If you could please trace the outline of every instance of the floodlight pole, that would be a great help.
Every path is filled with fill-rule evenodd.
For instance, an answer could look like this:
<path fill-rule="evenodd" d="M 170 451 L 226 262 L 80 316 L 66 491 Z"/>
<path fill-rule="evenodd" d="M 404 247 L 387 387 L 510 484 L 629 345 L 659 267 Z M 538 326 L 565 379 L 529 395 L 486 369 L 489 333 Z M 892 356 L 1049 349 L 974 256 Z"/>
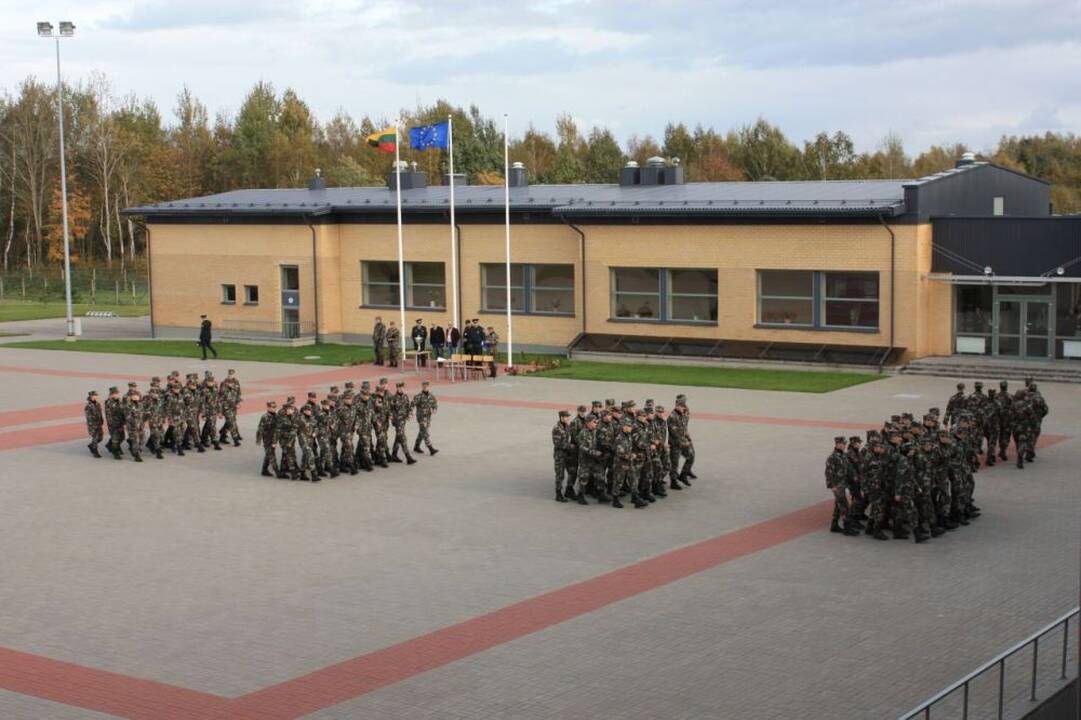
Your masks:
<path fill-rule="evenodd" d="M 42 35 L 54 39 L 56 51 L 57 85 L 60 161 L 62 212 L 64 251 L 65 298 L 66 306 L 66 340 L 73 341 L 75 337 L 71 284 L 70 239 L 69 235 L 68 204 L 66 180 L 66 166 L 64 132 L 64 122 L 60 52 L 60 39 L 64 36 L 61 30 L 54 34 L 50 29 L 49 35 Z M 39 22 L 39 34 L 42 34 L 41 26 Z M 72 33 L 74 28 L 73 24 L 70 28 Z"/>

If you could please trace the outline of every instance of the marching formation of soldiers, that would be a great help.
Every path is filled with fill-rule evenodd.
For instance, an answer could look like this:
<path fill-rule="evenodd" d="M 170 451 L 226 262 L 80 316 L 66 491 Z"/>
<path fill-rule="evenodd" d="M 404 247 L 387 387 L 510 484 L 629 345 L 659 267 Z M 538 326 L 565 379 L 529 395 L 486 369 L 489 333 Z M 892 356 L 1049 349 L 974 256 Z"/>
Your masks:
<path fill-rule="evenodd" d="M 319 482 L 324 476 L 336 477 L 343 473 L 358 474 L 359 470 L 372 471 L 376 465 L 386 469 L 391 462 L 402 463 L 401 449 L 406 463 L 411 465 L 417 462 L 411 453 L 407 435 L 407 421 L 414 415 L 419 429 L 411 451 L 422 454 L 422 442 L 432 457 L 439 452 L 431 443 L 430 430 L 432 416 L 439 408 L 428 381 L 423 381 L 421 391 L 412 396 L 405 393 L 405 382 L 397 382 L 395 393 L 390 393 L 386 378 L 381 378 L 374 389 L 366 379 L 357 393 L 353 381 L 346 382 L 341 393 L 336 385 L 320 400 L 315 392 L 309 392 L 305 403 L 298 405 L 295 397 L 289 396 L 280 408 L 276 402 L 270 401 L 258 425 L 256 440 L 264 449 L 262 476 Z M 394 431 L 393 443 L 388 439 L 391 427 Z"/>
<path fill-rule="evenodd" d="M 231 439 L 234 446 L 240 446 L 241 438 L 237 425 L 237 408 L 241 400 L 241 387 L 235 371 L 231 369 L 219 385 L 211 372 L 207 371 L 201 381 L 196 373 L 188 374 L 183 382 L 178 371 L 171 372 L 163 385 L 160 377 L 153 377 L 144 396 L 136 382 L 129 382 L 127 392 L 122 396 L 117 387 L 110 387 L 108 397 L 102 404 L 96 391 L 89 391 L 84 411 L 89 439 L 88 448 L 93 456 L 100 458 L 99 447 L 108 431 L 107 451 L 117 460 L 123 459 L 123 445 L 125 441 L 133 461 L 141 462 L 144 447 L 158 459 L 163 459 L 163 450 L 169 450 L 180 456 L 193 449 L 201 453 L 212 447 L 219 451 Z"/>
<path fill-rule="evenodd" d="M 555 499 L 559 502 L 575 501 L 583 505 L 589 504 L 586 496 L 594 497 L 600 504 L 609 503 L 615 508 L 623 508 L 620 499 L 629 495 L 634 508 L 643 508 L 667 495 L 667 490 L 680 490 L 698 477 L 693 473 L 694 447 L 688 428 L 690 416 L 685 395 L 679 394 L 671 413 L 647 399 L 640 409 L 633 401 L 624 401 L 618 405 L 614 399 L 593 402 L 592 407 L 578 406 L 576 417 L 566 410 L 559 411 L 559 420 L 552 430 L 553 455 L 555 475 Z"/>
<path fill-rule="evenodd" d="M 982 454 L 988 467 L 1008 459 L 1007 448 L 1013 438 L 1018 469 L 1036 459 L 1035 448 L 1048 407 L 1032 378 L 1026 378 L 1024 387 L 1010 394 L 1007 380 L 985 394 L 982 382 L 975 382 L 975 391 L 966 396 L 964 383 L 957 383 L 957 393 L 950 397 L 943 418 L 939 408 L 933 408 L 917 422 L 911 414 L 893 415 L 881 430 L 868 430 L 866 447 L 859 436 L 834 438 L 834 449 L 826 461 L 825 483 L 835 496 L 830 531 L 852 536 L 863 532 L 879 540 L 887 540 L 886 531 L 891 530 L 896 540 L 913 536 L 917 544 L 967 524 L 981 513 L 973 503 L 974 475 L 980 467 Z"/>

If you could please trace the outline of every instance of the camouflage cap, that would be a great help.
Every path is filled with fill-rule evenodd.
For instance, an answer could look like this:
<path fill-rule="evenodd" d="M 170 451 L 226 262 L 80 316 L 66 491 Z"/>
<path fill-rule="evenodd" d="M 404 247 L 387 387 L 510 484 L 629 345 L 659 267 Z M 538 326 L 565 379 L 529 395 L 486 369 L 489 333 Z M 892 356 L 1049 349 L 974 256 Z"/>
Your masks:
<path fill-rule="evenodd" d="M 208 379 L 213 377 L 213 372 L 210 370 L 206 370 L 204 373 L 204 377 Z"/>
<path fill-rule="evenodd" d="M 306 412 L 311 413 L 313 409 L 311 405 L 304 404 L 306 405 L 302 406 L 301 410 Z"/>
<path fill-rule="evenodd" d="M 929 413 L 932 415 L 937 416 L 941 414 L 941 409 L 937 407 L 933 407 L 929 409 Z"/>
<path fill-rule="evenodd" d="M 96 390 L 90 390 L 88 393 L 88 397 L 96 397 L 99 395 L 98 394 Z"/>
<path fill-rule="evenodd" d="M 896 423 L 900 421 L 902 416 L 898 415 L 891 415 L 889 420 L 893 423 Z"/>
<path fill-rule="evenodd" d="M 862 444 L 862 439 L 859 435 L 854 435 L 849 438 L 849 444 Z"/>
<path fill-rule="evenodd" d="M 276 408 L 277 403 L 273 400 L 269 400 L 271 401 L 267 401 L 266 406 L 269 408 Z"/>
<path fill-rule="evenodd" d="M 654 400 L 651 398 L 647 398 L 649 399 L 645 399 L 644 404 L 646 406 L 651 406 L 654 404 Z"/>
<path fill-rule="evenodd" d="M 138 383 L 134 381 L 130 381 L 126 384 L 129 388 L 133 388 L 137 387 Z"/>
<path fill-rule="evenodd" d="M 903 453 L 908 453 L 914 451 L 916 448 L 916 444 L 911 442 L 905 442 L 900 447 L 900 451 Z"/>
<path fill-rule="evenodd" d="M 347 388 L 354 388 L 355 386 L 354 382 L 350 380 L 345 382 L 344 385 Z"/>
<path fill-rule="evenodd" d="M 307 398 L 313 399 L 317 398 L 317 393 L 313 391 L 309 391 L 307 394 Z"/>
<path fill-rule="evenodd" d="M 941 429 L 938 431 L 938 435 L 940 439 L 945 438 L 945 439 L 949 439 L 949 431 L 945 429 Z"/>
<path fill-rule="evenodd" d="M 593 400 L 591 403 L 591 407 L 602 407 L 603 405 L 602 401 L 598 400 Z"/>
<path fill-rule="evenodd" d="M 686 399 L 686 395 L 681 393 L 676 395 L 676 401 L 679 402 L 684 402 Z"/>
<path fill-rule="evenodd" d="M 957 383 L 956 388 L 958 390 L 964 390 L 965 386 L 966 385 L 962 382 L 958 382 L 960 383 Z"/>
<path fill-rule="evenodd" d="M 329 389 L 331 394 L 332 393 L 337 393 L 340 391 L 339 386 L 335 385 L 332 385 Z"/>
<path fill-rule="evenodd" d="M 293 404 L 297 401 L 294 395 L 288 395 L 286 401 L 289 404 Z"/>
<path fill-rule="evenodd" d="M 283 409 L 286 413 L 290 413 L 294 411 L 295 411 L 295 405 L 291 404 L 286 404 L 284 408 Z"/>
<path fill-rule="evenodd" d="M 399 381 L 396 383 L 396 387 L 399 388 L 403 387 L 407 384 L 403 381 Z"/>
<path fill-rule="evenodd" d="M 1006 380 L 1001 380 L 999 384 L 1001 388 L 1007 388 L 1008 386 L 1008 381 Z"/>
<path fill-rule="evenodd" d="M 230 376 L 232 376 L 236 374 L 236 370 L 231 368 L 227 370 L 227 374 Z"/>
<path fill-rule="evenodd" d="M 976 381 L 973 386 L 977 389 L 981 389 L 983 386 L 983 382 L 981 381 Z"/>
<path fill-rule="evenodd" d="M 584 405 L 579 405 L 577 408 L 577 412 L 581 413 L 589 411 L 588 410 L 588 408 Z"/>
<path fill-rule="evenodd" d="M 632 408 L 634 405 L 634 401 L 630 401 L 624 400 L 626 401 L 622 401 L 620 406 L 622 410 L 626 410 Z"/>
<path fill-rule="evenodd" d="M 158 376 L 152 376 L 151 381 L 151 383 L 160 383 L 162 379 Z"/>
<path fill-rule="evenodd" d="M 847 441 L 846 440 L 844 436 L 835 436 L 834 441 L 835 444 L 843 444 Z"/>
<path fill-rule="evenodd" d="M 914 419 L 913 413 L 909 412 L 904 412 L 901 416 L 902 419 L 910 420 Z"/>
<path fill-rule="evenodd" d="M 604 401 L 605 406 L 610 408 L 616 406 L 616 402 L 615 399 L 609 398 Z"/>
<path fill-rule="evenodd" d="M 365 388 L 370 388 L 370 382 L 369 380 L 365 380 L 361 382 L 361 387 L 367 389 Z"/>
<path fill-rule="evenodd" d="M 324 405 L 325 406 L 331 404 L 331 400 L 329 397 L 325 397 L 320 401 L 320 405 Z"/>
<path fill-rule="evenodd" d="M 569 417 L 571 416 L 571 412 L 567 410 L 561 410 L 557 413 L 560 418 Z"/>
<path fill-rule="evenodd" d="M 1033 382 L 1034 381 L 1034 377 L 1030 375 L 1029 376 L 1025 376 L 1024 381 L 1025 384 L 1027 385 Z"/>
<path fill-rule="evenodd" d="M 665 407 L 662 405 L 659 405 L 655 406 L 655 412 L 657 413 L 661 413 L 665 412 Z"/>
<path fill-rule="evenodd" d="M 1032 390 L 1036 390 L 1037 388 L 1037 384 L 1034 380 L 1028 384 L 1028 388 Z"/>
<path fill-rule="evenodd" d="M 380 377 L 378 381 L 379 384 L 384 384 L 388 383 L 388 378 L 386 377 Z"/>
<path fill-rule="evenodd" d="M 421 382 L 422 387 L 428 387 L 430 386 L 430 382 L 431 381 L 425 380 Z"/>
<path fill-rule="evenodd" d="M 109 389 L 109 393 L 111 394 L 115 394 L 119 393 L 119 389 L 115 386 L 111 386 Z"/>

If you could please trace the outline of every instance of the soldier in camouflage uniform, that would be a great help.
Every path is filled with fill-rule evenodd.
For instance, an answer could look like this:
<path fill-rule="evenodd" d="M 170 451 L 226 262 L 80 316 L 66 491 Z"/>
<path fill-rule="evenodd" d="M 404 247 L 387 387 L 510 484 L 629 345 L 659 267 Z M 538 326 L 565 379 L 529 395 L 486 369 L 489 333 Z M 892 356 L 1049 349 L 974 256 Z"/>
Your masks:
<path fill-rule="evenodd" d="M 221 450 L 216 424 L 218 419 L 221 415 L 219 392 L 217 384 L 213 377 L 208 377 L 204 381 L 199 393 L 202 412 L 204 417 L 204 421 L 200 434 L 200 442 L 205 448 L 208 444 L 212 444 L 215 450 Z"/>
<path fill-rule="evenodd" d="M 611 410 L 596 406 L 596 414 L 591 413 L 588 417 L 595 419 L 597 423 L 595 431 L 596 448 L 602 452 L 599 462 L 601 466 L 601 479 L 598 484 L 606 494 L 611 488 L 611 480 L 608 474 L 608 469 L 613 462 L 615 434 L 613 428 Z"/>
<path fill-rule="evenodd" d="M 390 419 L 393 424 L 395 433 L 390 459 L 393 462 L 402 462 L 398 455 L 399 447 L 405 456 L 407 464 L 413 465 L 416 461 L 410 453 L 407 435 L 406 424 L 412 413 L 412 401 L 404 391 L 405 382 L 399 381 L 396 385 L 396 392 L 390 399 L 390 406 L 389 411 Z"/>
<path fill-rule="evenodd" d="M 390 367 L 398 367 L 400 358 L 401 332 L 397 326 L 395 321 L 391 320 L 385 336 L 387 347 L 387 351 Z"/>
<path fill-rule="evenodd" d="M 1043 396 L 1039 391 L 1036 383 L 1030 377 L 1026 383 L 1027 394 L 1030 400 L 1033 413 L 1032 436 L 1028 455 L 1026 458 L 1030 463 L 1036 459 L 1035 449 L 1042 430 L 1042 424 L 1043 420 L 1049 413 L 1049 408 Z"/>
<path fill-rule="evenodd" d="M 310 408 L 313 421 L 318 421 L 322 409 L 318 399 L 317 393 L 313 391 L 309 391 L 306 397 L 306 401 L 301 408 L 306 407 Z M 314 435 L 315 431 L 313 426 L 313 440 L 314 450 L 316 454 L 316 466 L 318 469 L 319 463 L 318 455 L 319 451 L 319 445 Z M 294 421 L 299 423 L 302 419 L 302 413 L 298 412 L 294 419 Z"/>
<path fill-rule="evenodd" d="M 165 421 L 165 407 L 160 396 L 160 391 L 152 385 L 147 397 L 143 402 L 144 412 L 147 422 L 149 436 L 147 446 L 154 454 L 156 459 L 163 459 L 162 449 Z"/>
<path fill-rule="evenodd" d="M 179 383 L 174 382 L 169 385 L 169 391 L 165 400 L 166 421 L 168 425 L 166 432 L 166 437 L 172 436 L 171 448 L 179 457 L 184 455 L 183 443 L 187 433 L 187 412 Z"/>
<path fill-rule="evenodd" d="M 375 404 L 366 383 L 362 388 L 356 407 L 356 428 L 358 436 L 356 451 L 357 462 L 362 469 L 369 472 L 373 471 L 373 464 L 378 463 L 383 467 L 388 467 L 385 458 L 377 459 L 372 454 L 372 438 L 375 408 Z"/>
<path fill-rule="evenodd" d="M 281 449 L 281 457 L 279 478 L 289 477 L 293 480 L 300 480 L 301 474 L 296 455 L 296 448 L 298 425 L 296 418 L 296 407 L 290 396 L 281 412 L 277 413 L 277 419 L 275 423 L 273 439 Z"/>
<path fill-rule="evenodd" d="M 933 444 L 931 456 L 932 486 L 932 500 L 938 525 L 947 530 L 955 530 L 959 525 L 952 517 L 951 474 L 950 457 L 954 451 L 949 431 L 945 428 L 937 429 L 937 443 Z"/>
<path fill-rule="evenodd" d="M 347 472 L 351 475 L 358 474 L 358 462 L 353 439 L 355 432 L 357 421 L 356 409 L 354 405 L 354 397 L 347 383 L 346 393 L 343 393 L 340 405 L 337 409 L 337 421 L 338 439 L 340 443 L 339 468 L 342 473 Z"/>
<path fill-rule="evenodd" d="M 616 436 L 613 448 L 614 455 L 613 466 L 612 504 L 615 509 L 624 507 L 618 498 L 629 490 L 634 508 L 644 508 L 649 504 L 639 497 L 637 480 L 634 474 L 635 456 L 636 452 L 633 434 L 633 425 L 628 416 L 620 426 L 620 433 Z"/>
<path fill-rule="evenodd" d="M 1034 429 L 1036 422 L 1035 410 L 1031 399 L 1025 390 L 1019 390 L 1015 393 L 1011 406 L 1011 433 L 1014 439 L 1017 457 L 1016 462 L 1016 468 L 1023 468 L 1026 460 L 1031 461 L 1034 456 L 1033 446 L 1034 442 Z"/>
<path fill-rule="evenodd" d="M 850 525 L 859 530 L 863 530 L 863 522 L 866 503 L 863 491 L 863 484 L 862 480 L 865 455 L 862 450 L 862 438 L 858 436 L 851 436 L 848 441 L 845 453 L 848 464 L 849 475 L 847 481 L 850 499 L 849 510 L 849 517 L 846 527 Z"/>
<path fill-rule="evenodd" d="M 913 457 L 915 453 L 915 446 L 910 442 L 905 442 L 898 449 L 894 487 L 894 496 L 895 510 L 893 530 L 894 539 L 908 539 L 910 527 L 913 531 L 916 543 L 922 543 L 929 537 L 920 530 L 914 498 L 916 489 L 915 466 Z"/>
<path fill-rule="evenodd" d="M 919 523 L 919 530 L 927 532 L 933 537 L 938 537 L 944 533 L 944 529 L 939 525 L 933 499 L 934 487 L 934 473 L 933 464 L 936 451 L 932 436 L 929 432 L 925 432 L 921 435 L 918 450 L 914 456 L 915 476 L 915 493 L 914 497 Z"/>
<path fill-rule="evenodd" d="M 986 442 L 986 463 L 988 467 L 995 466 L 998 441 L 998 432 L 999 426 L 997 394 L 993 387 L 988 391 L 987 400 L 983 405 L 980 418 L 983 432 L 983 437 Z"/>
<path fill-rule="evenodd" d="M 656 502 L 656 498 L 652 495 L 652 463 L 653 441 L 652 431 L 648 428 L 649 420 L 649 414 L 644 408 L 639 410 L 636 416 L 632 434 L 635 447 L 635 474 L 638 481 L 639 497 L 649 503 Z"/>
<path fill-rule="evenodd" d="M 850 504 L 846 496 L 846 492 L 851 472 L 846 454 L 846 445 L 844 436 L 837 436 L 834 441 L 834 449 L 827 458 L 825 469 L 825 478 L 826 486 L 834 496 L 834 504 L 831 521 L 830 531 L 847 535 L 854 535 L 858 534 L 854 527 L 849 527 Z M 845 518 L 845 525 L 843 529 L 840 522 L 841 518 Z"/>
<path fill-rule="evenodd" d="M 206 448 L 201 441 L 199 434 L 199 419 L 202 413 L 199 389 L 193 376 L 189 375 L 187 384 L 181 392 L 185 406 L 187 430 L 184 440 L 184 445 L 187 450 L 193 447 L 200 453 L 205 452 Z"/>
<path fill-rule="evenodd" d="M 883 529 L 886 523 L 886 506 L 884 502 L 884 494 L 885 474 L 889 468 L 889 461 L 886 455 L 886 449 L 880 438 L 876 437 L 874 441 L 868 444 L 871 449 L 864 473 L 864 489 L 868 498 L 868 514 L 869 518 L 865 533 L 879 540 L 888 540 Z"/>
<path fill-rule="evenodd" d="M 966 405 L 965 387 L 965 383 L 957 383 L 956 387 L 957 392 L 949 398 L 946 408 L 944 420 L 945 426 L 948 428 L 955 422 L 958 411 Z"/>
<path fill-rule="evenodd" d="M 87 447 L 95 458 L 102 458 L 97 447 L 103 440 L 104 413 L 96 390 L 90 390 L 87 396 L 84 412 L 88 434 L 90 441 Z"/>
<path fill-rule="evenodd" d="M 686 405 L 678 403 L 667 418 L 668 428 L 670 463 L 669 476 L 671 489 L 680 489 L 680 483 L 690 486 L 689 480 L 695 457 L 693 443 L 688 432 L 688 421 Z M 683 468 L 679 469 L 679 460 L 682 455 L 684 459 Z"/>
<path fill-rule="evenodd" d="M 337 415 L 332 401 L 329 397 L 323 399 L 320 404 L 320 412 L 315 424 L 315 437 L 319 452 L 317 462 L 317 474 L 321 477 L 329 476 L 335 478 L 339 476 L 336 444 L 338 436 Z"/>
<path fill-rule="evenodd" d="M 388 437 L 390 418 L 389 411 L 382 396 L 376 395 L 373 399 L 374 404 L 372 414 L 372 427 L 375 438 L 375 451 L 373 456 L 381 467 L 388 467 L 389 454 Z"/>
<path fill-rule="evenodd" d="M 137 390 L 126 398 L 126 403 L 124 407 L 124 420 L 129 450 L 134 461 L 143 462 L 141 452 L 143 445 L 143 426 L 145 422 L 141 400 L 141 396 Z"/>
<path fill-rule="evenodd" d="M 988 401 L 988 397 L 984 394 L 982 381 L 975 381 L 974 390 L 966 399 L 965 408 L 972 424 L 970 442 L 973 446 L 977 455 L 981 453 L 984 439 L 983 420 L 985 412 L 984 408 Z"/>
<path fill-rule="evenodd" d="M 1003 461 L 1008 459 L 1007 451 L 1011 437 L 1011 411 L 1012 399 L 1008 389 L 1008 381 L 1002 380 L 1000 384 L 999 391 L 995 398 L 998 424 L 997 432 L 998 444 L 998 458 Z"/>
<path fill-rule="evenodd" d="M 237 413 L 239 404 L 242 399 L 241 386 L 234 369 L 228 369 L 226 378 L 220 384 L 219 395 L 221 412 L 224 418 L 224 423 L 220 431 L 219 442 L 225 444 L 227 436 L 231 438 L 234 446 L 239 446 L 242 439 L 240 435 L 237 423 Z"/>
<path fill-rule="evenodd" d="M 266 411 L 259 421 L 256 432 L 255 442 L 262 445 L 264 452 L 264 459 L 260 475 L 267 477 L 283 477 L 276 455 L 276 426 L 278 421 L 276 401 L 268 401 L 266 405 Z"/>
<path fill-rule="evenodd" d="M 300 447 L 301 455 L 299 467 L 301 480 L 307 480 L 313 482 L 318 482 L 322 479 L 318 473 L 316 463 L 316 420 L 313 416 L 312 405 L 306 404 L 301 409 L 300 418 L 296 421 L 297 435 L 297 441 Z"/>
<path fill-rule="evenodd" d="M 107 448 L 116 460 L 122 459 L 122 452 L 121 445 L 124 440 L 124 430 L 125 426 L 124 413 L 124 406 L 118 388 L 114 386 L 109 389 L 109 396 L 104 404 L 104 412 L 106 425 L 109 433 L 109 440 L 107 444 Z"/>
<path fill-rule="evenodd" d="M 430 381 L 422 381 L 422 390 L 413 397 L 412 404 L 418 426 L 418 431 L 413 450 L 418 453 L 422 452 L 421 447 L 422 441 L 427 448 L 430 455 L 434 456 L 439 451 L 431 445 L 430 430 L 432 415 L 438 411 L 438 402 L 435 396 L 430 391 Z"/>
<path fill-rule="evenodd" d="M 950 519 L 956 523 L 967 526 L 969 522 L 966 516 L 962 511 L 966 504 L 965 498 L 968 472 L 967 429 L 958 425 L 950 435 L 949 442 L 943 449 L 945 455 L 944 459 L 950 482 Z"/>
<path fill-rule="evenodd" d="M 578 484 L 577 480 L 579 459 L 580 455 L 577 446 L 578 435 L 585 425 L 585 419 L 588 409 L 583 405 L 579 405 L 576 410 L 576 415 L 568 425 L 568 430 L 571 440 L 572 447 L 569 453 L 567 463 L 568 482 L 564 494 L 569 499 L 576 499 Z"/>
<path fill-rule="evenodd" d="M 652 494 L 657 497 L 667 497 L 667 493 L 665 479 L 668 475 L 668 465 L 670 461 L 670 455 L 668 450 L 666 412 L 664 406 L 656 405 L 648 426 L 652 437 Z"/>
<path fill-rule="evenodd" d="M 604 498 L 604 486 L 602 458 L 602 452 L 596 446 L 596 432 L 597 419 L 586 416 L 584 426 L 578 433 L 575 444 L 578 450 L 578 469 L 575 488 L 575 498 L 580 505 L 588 504 L 585 498 L 587 487 L 592 486 L 598 499 Z"/>
<path fill-rule="evenodd" d="M 564 479 L 569 476 L 566 464 L 568 453 L 572 446 L 569 430 L 570 418 L 570 412 L 562 409 L 558 414 L 558 420 L 551 432 L 553 448 L 553 460 L 555 479 L 555 501 L 560 502 L 568 501 L 564 494 Z M 574 482 L 572 477 L 569 482 Z"/>

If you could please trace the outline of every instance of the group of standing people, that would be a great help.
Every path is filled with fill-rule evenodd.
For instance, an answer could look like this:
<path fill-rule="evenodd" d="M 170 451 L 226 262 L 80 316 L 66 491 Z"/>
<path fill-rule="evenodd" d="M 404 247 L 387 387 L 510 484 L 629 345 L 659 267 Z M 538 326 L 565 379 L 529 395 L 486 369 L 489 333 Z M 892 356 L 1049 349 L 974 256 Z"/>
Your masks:
<path fill-rule="evenodd" d="M 1007 381 L 1002 380 L 998 391 L 983 392 L 983 382 L 976 382 L 974 392 L 966 396 L 964 383 L 957 383 L 957 393 L 950 397 L 944 415 L 934 406 L 918 422 L 910 412 L 893 416 L 879 429 L 868 430 L 866 446 L 860 436 L 834 437 L 834 449 L 826 460 L 825 481 L 835 498 L 830 531 L 854 536 L 862 532 L 879 540 L 887 540 L 886 531 L 892 531 L 894 539 L 912 538 L 919 543 L 966 525 L 981 514 L 974 502 L 975 476 L 981 465 L 981 453 L 989 467 L 997 460 L 1007 460 L 1010 438 L 1014 439 L 1017 468 L 1036 459 L 1035 447 L 1048 406 L 1032 378 L 1025 378 L 1025 386 L 1011 395 Z"/>
<path fill-rule="evenodd" d="M 358 474 L 359 470 L 372 471 L 377 466 L 384 468 L 404 460 L 410 466 L 418 461 L 411 453 L 407 435 L 407 421 L 414 415 L 419 429 L 411 451 L 422 455 L 422 442 L 431 457 L 440 452 L 432 445 L 430 434 L 431 417 L 438 409 L 438 401 L 425 380 L 420 391 L 411 397 L 405 392 L 405 382 L 397 382 L 393 394 L 384 376 L 373 389 L 369 381 L 363 381 L 358 392 L 353 381 L 347 381 L 340 393 L 338 386 L 332 386 L 321 400 L 316 392 L 308 392 L 305 403 L 298 405 L 294 396 L 289 396 L 279 409 L 276 401 L 269 401 L 258 425 L 256 440 L 265 449 L 261 474 L 265 476 L 317 482 L 326 477 L 338 477 L 341 473 Z M 388 440 L 391 427 L 394 431 L 393 444 Z"/>
<path fill-rule="evenodd" d="M 467 355 L 488 355 L 494 357 L 489 366 L 491 378 L 496 376 L 495 356 L 498 352 L 499 337 L 492 326 L 482 327 L 478 318 L 467 320 L 463 329 L 460 330 L 451 323 L 444 327 L 436 323 L 429 329 L 419 317 L 410 331 L 410 339 L 420 366 L 426 367 L 429 353 L 435 362 L 441 358 L 445 360 L 460 352 Z M 387 326 L 378 315 L 373 326 L 372 337 L 376 365 L 398 366 L 401 355 L 401 331 L 392 319 Z"/>
<path fill-rule="evenodd" d="M 671 414 L 648 398 L 640 409 L 632 399 L 617 404 L 615 400 L 593 401 L 591 407 L 580 405 L 575 416 L 568 410 L 559 410 L 559 419 L 551 431 L 555 477 L 555 498 L 557 502 L 575 501 L 583 505 L 589 504 L 586 496 L 594 497 L 600 504 L 609 503 L 615 508 L 624 508 L 620 499 L 629 495 L 634 508 L 643 508 L 668 494 L 668 490 L 681 490 L 698 477 L 693 473 L 694 447 L 688 428 L 690 417 L 685 395 L 678 394 Z"/>
<path fill-rule="evenodd" d="M 134 381 L 128 383 L 127 392 L 122 396 L 118 387 L 111 387 L 107 398 L 103 403 L 94 389 L 88 393 L 84 410 L 89 440 L 88 448 L 93 456 L 100 458 L 99 446 L 104 439 L 104 430 L 108 431 L 107 451 L 117 460 L 123 459 L 123 445 L 126 441 L 132 460 L 141 463 L 144 446 L 158 459 L 163 459 L 163 450 L 170 450 L 180 457 L 193 448 L 202 454 L 210 447 L 220 451 L 230 438 L 234 446 L 240 446 L 241 437 L 237 425 L 237 409 L 241 399 L 241 387 L 235 371 L 231 368 L 219 386 L 211 371 L 206 371 L 201 382 L 196 373 L 189 373 L 182 383 L 179 370 L 168 374 L 164 387 L 160 377 L 152 377 L 145 395 Z"/>

